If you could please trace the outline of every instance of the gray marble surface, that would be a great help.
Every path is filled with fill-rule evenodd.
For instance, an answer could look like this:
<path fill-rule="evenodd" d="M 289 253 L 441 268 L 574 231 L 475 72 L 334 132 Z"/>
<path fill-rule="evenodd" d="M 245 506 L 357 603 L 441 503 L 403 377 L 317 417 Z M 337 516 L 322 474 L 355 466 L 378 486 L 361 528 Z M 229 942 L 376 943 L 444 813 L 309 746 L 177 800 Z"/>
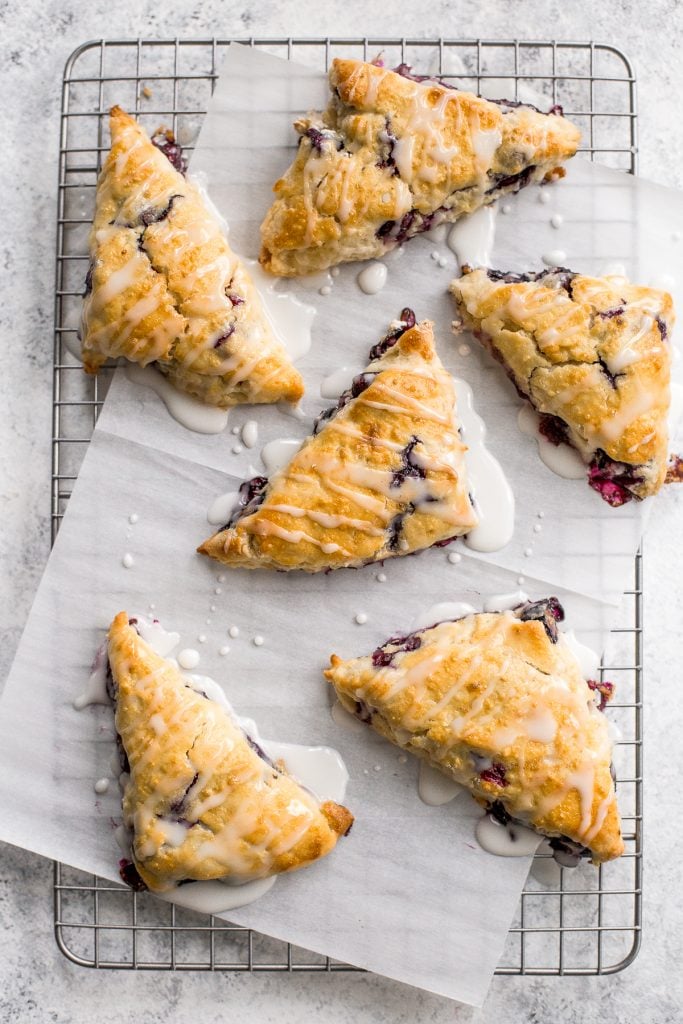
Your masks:
<path fill-rule="evenodd" d="M 55 199 L 61 73 L 66 56 L 88 38 L 202 36 L 366 34 L 507 38 L 593 39 L 621 46 L 634 59 L 639 85 L 641 174 L 663 183 L 682 185 L 683 134 L 676 128 L 683 85 L 683 9 L 677 0 L 605 0 L 600 4 L 557 1 L 515 3 L 438 0 L 420 8 L 387 0 L 372 6 L 364 0 L 330 3 L 287 0 L 226 4 L 218 0 L 190 3 L 173 0 L 92 0 L 88 4 L 42 0 L 13 4 L 0 1 L 0 53 L 2 60 L 4 127 L 0 158 L 3 204 L 0 262 L 3 269 L 0 315 L 4 365 L 0 381 L 3 470 L 0 546 L 3 615 L 0 678 L 6 674 L 49 550 L 50 389 Z M 190 1019 L 200 1024 L 236 1017 L 261 1022 L 318 1020 L 325 1024 L 367 1021 L 583 1022 L 663 1024 L 683 1019 L 683 934 L 680 895 L 683 885 L 677 825 L 683 756 L 676 719 L 680 673 L 678 636 L 682 606 L 675 554 L 667 538 L 683 512 L 683 493 L 661 498 L 647 543 L 646 600 L 647 618 L 646 685 L 645 882 L 643 950 L 625 973 L 603 978 L 496 978 L 484 1008 L 476 1012 L 374 976 L 224 976 L 89 972 L 71 965 L 58 952 L 51 933 L 51 864 L 16 849 L 3 846 L 0 869 L 0 1019 L 4 1022 L 123 1022 L 134 1018 L 151 1022 Z"/>

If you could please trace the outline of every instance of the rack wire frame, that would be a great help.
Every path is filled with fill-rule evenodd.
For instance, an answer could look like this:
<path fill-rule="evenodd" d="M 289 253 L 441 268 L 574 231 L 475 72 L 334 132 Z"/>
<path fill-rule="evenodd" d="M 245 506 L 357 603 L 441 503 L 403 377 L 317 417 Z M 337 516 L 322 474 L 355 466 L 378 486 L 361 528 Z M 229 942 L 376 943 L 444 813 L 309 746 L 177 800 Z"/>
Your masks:
<path fill-rule="evenodd" d="M 559 102 L 583 131 L 582 153 L 630 173 L 636 172 L 637 150 L 636 79 L 628 58 L 614 46 L 580 42 L 373 38 L 194 40 L 95 40 L 83 44 L 67 59 L 62 86 L 58 191 L 52 437 L 52 536 L 54 541 L 114 368 L 106 366 L 97 378 L 87 377 L 73 353 L 87 259 L 87 229 L 92 216 L 96 180 L 106 149 L 106 113 L 114 101 L 128 106 L 152 131 L 161 124 L 172 128 L 186 152 L 191 152 L 228 43 L 238 42 L 326 70 L 336 54 L 371 59 L 381 51 L 388 66 L 407 62 L 470 90 L 529 102 L 531 89 L 551 105 Z M 626 851 L 619 861 L 597 868 L 560 869 L 559 878 L 527 881 L 497 973 L 503 975 L 593 975 L 619 972 L 632 962 L 640 948 L 642 888 L 642 800 L 643 558 L 637 553 L 632 586 L 624 592 L 628 624 L 614 631 L 615 662 L 601 668 L 602 675 L 619 679 L 619 700 L 611 705 L 623 735 L 615 751 Z M 73 963 L 90 968 L 226 971 L 335 972 L 358 969 L 207 915 L 198 915 L 55 862 L 53 883 L 54 933 L 59 950 Z"/>

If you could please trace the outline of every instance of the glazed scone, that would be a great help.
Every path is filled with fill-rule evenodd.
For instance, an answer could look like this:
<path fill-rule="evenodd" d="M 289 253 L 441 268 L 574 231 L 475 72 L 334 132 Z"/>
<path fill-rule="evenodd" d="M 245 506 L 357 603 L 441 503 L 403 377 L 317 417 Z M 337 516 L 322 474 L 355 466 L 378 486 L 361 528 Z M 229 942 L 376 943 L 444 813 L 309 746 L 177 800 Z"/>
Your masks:
<path fill-rule="evenodd" d="M 612 685 L 584 679 L 575 656 L 556 624 L 565 616 L 555 597 L 523 604 L 509 612 L 473 614 L 391 639 L 371 655 L 345 661 L 333 654 L 327 675 L 343 707 L 396 745 L 422 758 L 467 789 L 500 819 L 511 818 L 548 837 L 552 847 L 569 855 L 589 856 L 597 864 L 621 856 L 623 843 L 611 767 L 612 742 L 602 709 L 612 693 Z"/>
<path fill-rule="evenodd" d="M 177 149 L 155 146 L 142 127 L 119 107 L 113 107 L 110 116 L 112 145 L 98 181 L 95 216 L 89 240 L 91 262 L 87 277 L 80 332 L 83 363 L 88 373 L 96 373 L 107 359 L 122 356 L 143 366 L 153 363 L 179 388 L 209 405 L 226 407 L 241 403 L 297 402 L 303 394 L 303 382 L 280 341 L 275 337 L 245 264 L 230 249 L 222 224 L 197 186 L 177 169 Z"/>
<path fill-rule="evenodd" d="M 315 272 L 342 262 L 378 258 L 403 241 L 442 222 L 450 222 L 528 184 L 563 175 L 562 164 L 577 151 L 580 131 L 555 108 L 547 115 L 530 106 L 506 101 L 490 101 L 448 86 L 438 80 L 413 75 L 405 64 L 391 70 L 364 61 L 335 59 L 328 74 L 332 95 L 326 113 L 306 116 L 294 123 L 300 138 L 295 161 L 274 187 L 276 198 L 262 225 L 261 263 L 270 273 L 286 276 Z"/>
<path fill-rule="evenodd" d="M 314 434 L 307 438 L 292 460 L 270 480 L 260 477 L 242 485 L 240 502 L 225 527 L 199 547 L 199 551 L 229 566 L 315 572 L 369 563 L 411 553 L 468 532 L 478 523 L 468 492 L 463 445 L 459 437 L 453 382 L 436 355 L 431 322 L 416 324 L 413 312 L 407 308 L 385 339 L 370 351 L 370 363 L 334 406 L 317 418 Z"/>
<path fill-rule="evenodd" d="M 351 827 L 354 818 L 347 809 L 331 801 L 320 804 L 312 794 L 267 758 L 222 705 L 208 697 L 171 661 L 158 655 L 140 635 L 124 611 L 115 617 L 108 634 L 108 688 L 115 703 L 115 723 L 127 777 L 123 797 L 124 824 L 132 831 L 133 869 L 127 864 L 121 874 L 128 883 L 163 893 L 188 880 L 224 879 L 241 883 L 299 869 L 328 854 Z"/>
<path fill-rule="evenodd" d="M 463 276 L 453 281 L 450 290 L 456 303 L 461 328 L 468 330 L 503 364 L 518 390 L 541 415 L 540 431 L 555 444 L 566 443 L 576 448 L 586 462 L 588 483 L 613 507 L 655 494 L 666 480 L 668 457 L 668 421 L 674 311 L 670 294 L 631 283 L 623 276 L 589 277 L 559 267 L 537 273 L 519 274 L 465 267 Z"/>

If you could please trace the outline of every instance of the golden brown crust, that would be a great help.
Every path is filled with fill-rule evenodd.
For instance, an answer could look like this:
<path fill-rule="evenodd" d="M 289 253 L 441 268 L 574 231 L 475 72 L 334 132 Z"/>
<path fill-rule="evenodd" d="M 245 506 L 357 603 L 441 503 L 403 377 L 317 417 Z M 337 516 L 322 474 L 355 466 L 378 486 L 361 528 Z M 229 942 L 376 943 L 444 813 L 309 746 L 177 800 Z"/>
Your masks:
<path fill-rule="evenodd" d="M 417 647 L 405 649 L 400 642 L 385 645 L 381 666 L 369 656 L 343 661 L 334 654 L 326 674 L 342 704 L 353 714 L 361 705 L 363 716 L 385 738 L 426 760 L 470 790 L 483 803 L 501 802 L 508 814 L 551 836 L 563 836 L 589 849 L 596 863 L 618 857 L 623 851 L 618 810 L 610 771 L 611 747 L 606 719 L 597 709 L 574 655 L 561 634 L 553 644 L 541 620 L 522 621 L 512 611 L 498 614 L 474 614 L 421 631 Z"/>
<path fill-rule="evenodd" d="M 273 274 L 288 276 L 313 272 L 341 262 L 380 257 L 395 244 L 437 222 L 451 221 L 523 185 L 554 177 L 561 162 L 574 155 L 579 141 L 579 130 L 562 116 L 541 113 L 529 107 L 506 107 L 432 81 L 419 82 L 368 62 L 336 59 L 330 70 L 331 99 L 325 114 L 302 118 L 294 124 L 301 137 L 295 162 L 274 186 L 276 198 L 262 225 L 261 264 Z"/>
<path fill-rule="evenodd" d="M 117 106 L 111 110 L 111 147 L 98 182 L 95 216 L 90 238 L 91 267 L 88 277 L 91 288 L 84 300 L 81 330 L 83 360 L 86 371 L 95 374 L 107 359 L 123 356 L 144 366 L 154 361 L 176 386 L 208 404 L 223 407 L 245 402 L 299 401 L 304 386 L 281 343 L 274 336 L 246 267 L 230 248 L 221 224 L 196 185 L 178 172 L 136 121 Z"/>
<path fill-rule="evenodd" d="M 291 777 L 270 766 L 252 749 L 238 724 L 223 707 L 192 688 L 176 666 L 156 654 L 130 624 L 125 611 L 116 615 L 109 632 L 109 659 L 116 690 L 116 726 L 130 765 L 130 778 L 125 784 L 123 801 L 124 821 L 133 831 L 133 856 L 140 877 L 153 891 L 167 891 L 186 878 L 194 880 L 224 878 L 242 882 L 300 868 L 329 853 L 354 820 L 348 809 L 328 801 L 321 805 Z"/>
<path fill-rule="evenodd" d="M 198 550 L 228 565 L 255 568 L 299 569 L 311 572 L 362 564 L 416 551 L 448 538 L 468 532 L 477 523 L 468 494 L 463 454 L 465 449 L 458 435 L 453 384 L 434 350 L 432 325 L 427 321 L 408 330 L 356 380 L 368 385 L 325 422 L 320 432 L 308 438 L 289 464 L 271 479 L 260 507 L 204 542 Z"/>
<path fill-rule="evenodd" d="M 630 489 L 640 498 L 656 493 L 664 482 L 668 458 L 668 412 L 670 401 L 671 336 L 674 322 L 673 302 L 667 293 L 635 285 L 618 275 L 598 278 L 557 270 L 531 281 L 492 280 L 484 269 L 468 272 L 450 285 L 463 326 L 476 334 L 508 367 L 519 390 L 526 394 L 537 411 L 559 417 L 569 428 L 571 441 L 588 462 L 598 449 L 617 462 L 637 467 L 642 480 Z"/>

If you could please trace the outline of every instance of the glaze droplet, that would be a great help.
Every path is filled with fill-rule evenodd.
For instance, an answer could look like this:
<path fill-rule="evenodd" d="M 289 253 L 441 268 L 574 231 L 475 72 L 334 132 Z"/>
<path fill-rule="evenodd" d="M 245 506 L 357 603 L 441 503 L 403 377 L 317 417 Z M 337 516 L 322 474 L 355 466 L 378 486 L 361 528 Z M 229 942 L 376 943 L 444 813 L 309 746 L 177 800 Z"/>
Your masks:
<path fill-rule="evenodd" d="M 242 427 L 241 432 L 241 439 L 244 446 L 250 449 L 256 445 L 258 438 L 258 424 L 256 420 L 247 420 Z"/>
<path fill-rule="evenodd" d="M 357 277 L 358 285 L 365 294 L 375 294 L 383 288 L 387 279 L 387 268 L 385 264 L 377 261 L 373 261 L 359 273 Z"/>
<path fill-rule="evenodd" d="M 187 648 L 180 651 L 177 657 L 178 663 L 183 669 L 190 670 L 194 668 L 199 664 L 200 656 L 198 652 L 194 649 Z"/>
<path fill-rule="evenodd" d="M 553 249 L 543 254 L 541 258 L 543 263 L 547 266 L 551 267 L 564 265 L 567 260 L 567 253 L 561 249 Z"/>
<path fill-rule="evenodd" d="M 122 564 L 124 568 L 129 569 L 134 566 L 134 559 L 131 553 L 125 553 L 122 559 Z"/>

